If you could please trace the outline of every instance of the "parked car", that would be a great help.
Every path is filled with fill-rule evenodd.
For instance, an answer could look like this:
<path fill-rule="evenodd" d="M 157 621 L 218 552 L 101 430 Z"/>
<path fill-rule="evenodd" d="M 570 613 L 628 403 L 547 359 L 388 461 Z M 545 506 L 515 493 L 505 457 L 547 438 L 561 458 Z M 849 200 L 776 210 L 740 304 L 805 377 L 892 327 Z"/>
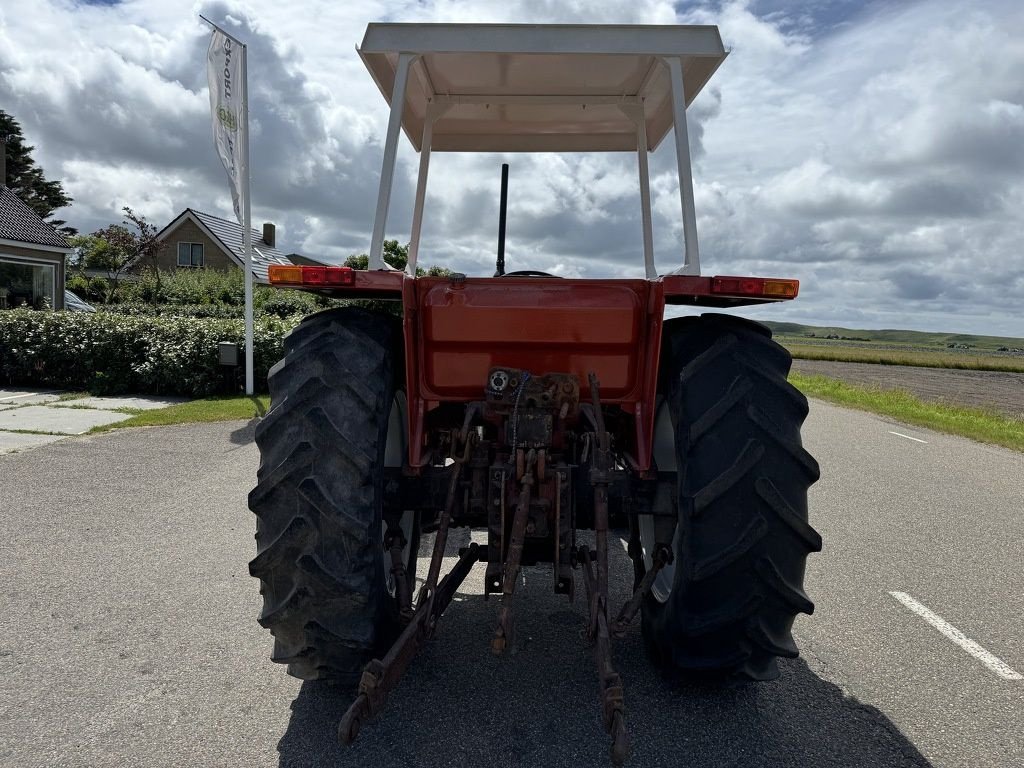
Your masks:
<path fill-rule="evenodd" d="M 69 311 L 95 313 L 96 311 L 94 307 L 83 300 L 70 290 L 65 289 L 64 294 L 64 301 L 65 309 Z"/>

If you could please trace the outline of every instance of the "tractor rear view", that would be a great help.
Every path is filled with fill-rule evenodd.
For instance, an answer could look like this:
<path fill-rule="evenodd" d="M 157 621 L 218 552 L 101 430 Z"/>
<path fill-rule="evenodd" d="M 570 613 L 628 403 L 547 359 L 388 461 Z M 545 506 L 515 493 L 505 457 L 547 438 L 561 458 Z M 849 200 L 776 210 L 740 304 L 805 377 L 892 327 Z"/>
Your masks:
<path fill-rule="evenodd" d="M 714 312 L 664 320 L 666 305 L 724 308 L 794 299 L 797 280 L 700 275 L 685 110 L 726 56 L 716 27 L 671 27 L 370 24 L 359 52 L 391 108 L 368 268 L 271 266 L 271 283 L 342 297 L 401 301 L 402 318 L 352 306 L 307 317 L 285 340 L 285 358 L 270 371 L 271 409 L 256 430 L 262 465 L 248 503 L 257 516 L 258 553 L 249 569 L 260 581 L 265 605 L 258 621 L 274 635 L 273 659 L 299 678 L 358 682 L 357 697 L 338 725 L 340 739 L 350 743 L 383 704 L 476 562 L 484 563 L 484 591 L 498 597 L 489 651 L 501 655 L 516 644 L 515 615 L 531 609 L 514 595 L 521 568 L 550 568 L 553 591 L 586 604 L 585 631 L 594 649 L 603 717 L 615 764 L 628 756 L 623 682 L 615 671 L 613 644 L 638 619 L 654 661 L 669 671 L 727 680 L 766 680 L 778 675 L 776 658 L 797 656 L 791 630 L 795 615 L 814 610 L 802 587 L 806 555 L 822 545 L 808 521 L 807 489 L 818 477 L 818 465 L 800 444 L 807 400 L 786 381 L 791 357 L 760 324 Z M 430 151 L 525 152 L 629 151 L 637 155 L 645 278 L 566 279 L 534 271 L 504 272 L 503 249 L 494 276 L 415 276 Z M 677 149 L 684 244 L 681 267 L 661 276 L 655 270 L 647 158 L 670 133 Z M 421 155 L 407 269 L 393 270 L 381 255 L 401 129 Z M 626 523 L 632 573 L 611 572 L 608 551 L 612 515 Z M 454 567 L 441 574 L 449 531 L 468 526 L 487 538 L 462 550 Z M 435 542 L 426 572 L 416 572 L 420 535 L 433 532 Z M 632 582 L 632 597 L 622 606 L 609 604 L 609 582 Z"/>

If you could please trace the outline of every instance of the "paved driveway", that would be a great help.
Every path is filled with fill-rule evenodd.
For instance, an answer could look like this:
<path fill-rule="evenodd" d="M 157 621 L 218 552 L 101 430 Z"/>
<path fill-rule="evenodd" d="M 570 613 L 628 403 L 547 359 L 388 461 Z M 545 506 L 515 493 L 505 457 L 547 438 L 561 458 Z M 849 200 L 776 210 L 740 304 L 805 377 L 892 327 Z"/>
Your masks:
<path fill-rule="evenodd" d="M 149 397 L 145 396 L 127 397 L 107 397 L 81 396 L 50 390 L 28 390 L 0 389 L 0 454 L 21 451 L 51 443 L 70 435 L 84 434 L 95 427 L 120 422 L 143 410 L 163 408 L 178 402 L 183 402 L 185 398 Z"/>

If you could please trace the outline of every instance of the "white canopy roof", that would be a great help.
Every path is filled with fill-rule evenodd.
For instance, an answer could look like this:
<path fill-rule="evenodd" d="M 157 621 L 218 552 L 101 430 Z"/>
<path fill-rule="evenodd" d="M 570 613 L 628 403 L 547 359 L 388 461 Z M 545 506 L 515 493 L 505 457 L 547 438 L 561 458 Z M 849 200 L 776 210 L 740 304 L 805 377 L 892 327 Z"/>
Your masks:
<path fill-rule="evenodd" d="M 400 52 L 417 56 L 411 67 L 401 124 L 413 146 L 419 151 L 427 108 L 432 103 L 445 110 L 433 125 L 432 151 L 637 151 L 637 126 L 627 115 L 628 105 L 642 104 L 648 148 L 654 150 L 674 123 L 670 73 L 661 60 L 679 57 L 682 65 L 686 105 L 693 100 L 727 55 L 716 26 L 512 25 L 431 24 L 369 24 L 358 52 L 390 105 Z"/>

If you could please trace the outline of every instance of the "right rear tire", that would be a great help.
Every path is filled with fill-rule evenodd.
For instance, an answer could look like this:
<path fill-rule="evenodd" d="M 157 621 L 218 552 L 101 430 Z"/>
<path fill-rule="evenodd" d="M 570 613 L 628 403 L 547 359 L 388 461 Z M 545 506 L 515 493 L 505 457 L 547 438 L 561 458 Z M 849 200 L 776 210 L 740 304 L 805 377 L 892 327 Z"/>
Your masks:
<path fill-rule="evenodd" d="M 776 658 L 798 656 L 791 630 L 796 613 L 812 613 L 813 605 L 802 589 L 806 556 L 821 549 L 821 538 L 808 522 L 807 489 L 819 476 L 818 465 L 801 445 L 800 427 L 808 412 L 807 399 L 786 380 L 791 363 L 789 352 L 773 341 L 766 326 L 726 315 L 709 314 L 666 321 L 662 354 L 662 392 L 674 432 L 674 444 L 666 446 L 678 477 L 678 514 L 674 538 L 670 527 L 641 518 L 638 526 L 645 560 L 638 568 L 650 567 L 654 545 L 672 546 L 674 565 L 663 570 L 643 606 L 643 631 L 656 660 L 683 673 L 748 680 L 772 679 L 778 675 Z"/>
<path fill-rule="evenodd" d="M 264 606 L 258 622 L 274 635 L 273 661 L 287 664 L 289 674 L 304 679 L 356 680 L 367 660 L 384 652 L 400 629 L 398 607 L 387 586 L 390 564 L 382 545 L 383 466 L 391 422 L 394 431 L 396 394 L 401 366 L 400 328 L 394 317 L 355 308 L 341 308 L 309 316 L 285 338 L 285 358 L 270 370 L 271 409 L 257 426 L 255 437 L 261 456 L 257 487 L 249 494 L 249 506 L 257 516 L 258 555 L 250 563 L 250 574 L 260 579 Z M 418 529 L 407 536 L 407 570 L 413 583 Z"/>

